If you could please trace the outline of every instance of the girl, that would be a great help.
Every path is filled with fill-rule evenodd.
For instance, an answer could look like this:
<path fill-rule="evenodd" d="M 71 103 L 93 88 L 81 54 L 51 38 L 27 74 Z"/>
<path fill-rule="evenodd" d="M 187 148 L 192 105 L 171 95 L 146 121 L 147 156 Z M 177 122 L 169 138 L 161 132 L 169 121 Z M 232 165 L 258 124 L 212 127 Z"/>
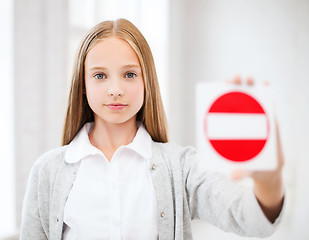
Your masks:
<path fill-rule="evenodd" d="M 191 219 L 203 219 L 226 231 L 231 231 L 240 235 L 264 237 L 272 233 L 278 224 L 283 201 L 282 172 L 282 155 L 279 143 L 279 166 L 276 171 L 249 173 L 255 182 L 254 191 L 234 184 L 221 175 L 208 172 L 203 165 L 203 161 L 198 159 L 194 149 L 168 143 L 166 121 L 159 90 L 153 58 L 147 42 L 135 26 L 127 20 L 120 20 L 102 22 L 89 31 L 81 45 L 76 59 L 63 136 L 63 146 L 42 155 L 32 169 L 24 202 L 21 231 L 21 239 L 68 239 L 122 239 L 131 240 L 166 239 L 192 239 L 191 228 Z M 239 172 L 238 177 L 248 173 Z"/>

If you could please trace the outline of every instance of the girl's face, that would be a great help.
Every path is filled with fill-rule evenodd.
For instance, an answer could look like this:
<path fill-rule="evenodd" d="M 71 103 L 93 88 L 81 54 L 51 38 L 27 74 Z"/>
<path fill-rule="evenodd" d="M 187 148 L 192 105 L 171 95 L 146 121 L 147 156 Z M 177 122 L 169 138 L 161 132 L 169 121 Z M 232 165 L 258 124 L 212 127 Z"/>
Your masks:
<path fill-rule="evenodd" d="M 86 94 L 89 105 L 93 111 L 95 121 L 102 120 L 107 123 L 114 123 L 118 124 L 127 122 L 128 121 L 136 121 L 136 115 L 143 105 L 144 95 L 144 83 L 140 64 L 137 56 L 135 52 L 129 44 L 123 40 L 115 37 L 110 37 L 99 41 L 98 41 L 88 53 L 86 57 L 84 66 L 85 72 L 85 80 Z"/>

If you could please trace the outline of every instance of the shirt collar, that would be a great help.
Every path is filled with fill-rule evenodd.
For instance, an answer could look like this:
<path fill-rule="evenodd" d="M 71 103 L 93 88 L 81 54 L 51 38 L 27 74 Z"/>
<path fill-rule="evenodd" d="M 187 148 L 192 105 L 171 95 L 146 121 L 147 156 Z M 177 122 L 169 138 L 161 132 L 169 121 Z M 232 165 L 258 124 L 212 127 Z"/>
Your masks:
<path fill-rule="evenodd" d="M 144 126 L 141 122 L 138 122 L 137 125 L 138 129 L 136 135 L 131 143 L 123 147 L 130 149 L 134 151 L 140 155 L 144 158 L 147 159 L 151 158 L 152 154 L 152 150 L 151 145 L 152 147 L 152 141 L 151 137 L 147 131 Z"/>
<path fill-rule="evenodd" d="M 93 122 L 89 122 L 84 125 L 74 138 L 69 145 L 65 154 L 65 161 L 68 163 L 75 163 L 90 155 L 98 154 L 102 155 L 102 152 L 91 144 L 88 136 L 92 129 L 94 124 Z M 119 147 L 121 148 L 125 148 L 133 150 L 144 158 L 147 159 L 151 158 L 152 154 L 152 141 L 151 137 L 147 131 L 142 123 L 138 122 L 137 125 L 138 129 L 136 134 L 133 140 L 130 144 Z"/>
<path fill-rule="evenodd" d="M 70 143 L 65 154 L 65 161 L 69 163 L 73 163 L 77 162 L 87 156 L 93 154 L 100 154 L 101 152 L 90 143 L 88 135 L 92 129 L 93 125 L 93 121 L 85 124 Z"/>

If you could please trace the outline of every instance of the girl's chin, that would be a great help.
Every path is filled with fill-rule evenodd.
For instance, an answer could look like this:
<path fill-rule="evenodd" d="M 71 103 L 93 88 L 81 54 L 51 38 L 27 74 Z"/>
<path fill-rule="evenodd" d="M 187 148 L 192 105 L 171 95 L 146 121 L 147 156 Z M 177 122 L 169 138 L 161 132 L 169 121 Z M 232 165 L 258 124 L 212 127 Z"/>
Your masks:
<path fill-rule="evenodd" d="M 115 118 L 103 118 L 99 116 L 95 117 L 95 122 L 100 122 L 106 124 L 118 124 L 116 125 L 125 124 L 134 124 L 135 126 L 136 120 L 136 114 L 134 117 L 128 118 L 119 118 L 121 117 Z"/>

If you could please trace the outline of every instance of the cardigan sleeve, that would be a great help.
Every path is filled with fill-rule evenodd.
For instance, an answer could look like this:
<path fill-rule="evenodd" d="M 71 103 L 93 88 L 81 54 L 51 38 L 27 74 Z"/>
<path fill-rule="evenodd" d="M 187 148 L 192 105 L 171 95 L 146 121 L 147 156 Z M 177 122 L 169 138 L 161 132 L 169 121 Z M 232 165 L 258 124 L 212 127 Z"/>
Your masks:
<path fill-rule="evenodd" d="M 21 222 L 20 239 L 23 240 L 34 240 L 32 239 L 43 240 L 48 239 L 48 232 L 46 232 L 48 228 L 44 228 L 44 224 L 45 220 L 41 218 L 45 216 L 40 215 L 39 204 L 39 200 L 40 196 L 39 192 L 40 172 L 42 170 L 42 166 L 41 162 L 37 162 L 32 168 L 30 174 L 26 191 L 23 203 L 22 218 Z"/>
<path fill-rule="evenodd" d="M 282 212 L 273 225 L 264 214 L 256 198 L 252 188 L 245 187 L 230 180 L 223 174 L 211 172 L 207 169 L 207 162 L 200 159 L 194 149 L 190 149 L 185 153 L 183 171 L 187 197 L 192 219 L 200 219 L 208 222 L 214 225 L 224 231 L 233 232 L 241 236 L 260 237 L 265 237 L 271 235 L 277 227 L 282 217 Z"/>

